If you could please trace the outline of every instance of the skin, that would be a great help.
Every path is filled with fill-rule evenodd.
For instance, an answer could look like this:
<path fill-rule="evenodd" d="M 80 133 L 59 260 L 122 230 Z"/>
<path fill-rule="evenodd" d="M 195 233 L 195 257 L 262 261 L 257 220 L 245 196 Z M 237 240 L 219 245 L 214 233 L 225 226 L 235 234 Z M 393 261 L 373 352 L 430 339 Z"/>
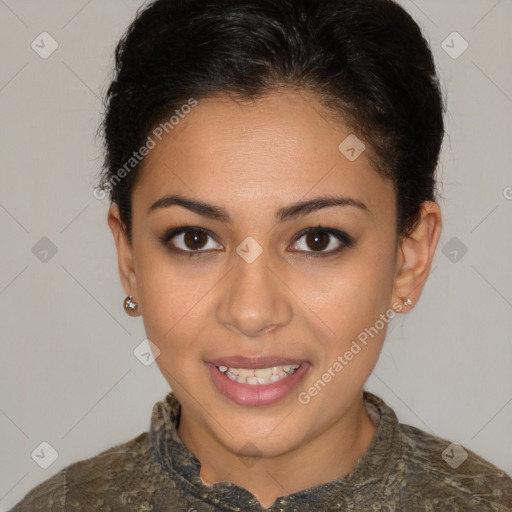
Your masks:
<path fill-rule="evenodd" d="M 421 220 L 409 237 L 401 239 L 396 232 L 396 198 L 392 183 L 379 175 L 371 166 L 368 149 L 351 162 L 337 148 L 352 131 L 341 122 L 334 124 L 310 92 L 272 92 L 250 105 L 222 97 L 203 99 L 147 156 L 132 195 L 133 243 L 129 244 L 116 204 L 109 209 L 108 221 L 116 243 L 120 276 L 125 292 L 138 303 L 148 338 L 161 350 L 156 362 L 183 407 L 178 432 L 184 443 L 201 462 L 201 480 L 206 484 L 228 480 L 249 490 L 266 508 L 278 497 L 324 483 L 351 472 L 374 438 L 376 428 L 368 416 L 362 399 L 363 387 L 378 359 L 386 333 L 386 326 L 306 404 L 299 403 L 298 392 L 306 392 L 349 348 L 358 335 L 393 307 L 404 314 L 416 305 L 428 275 L 441 230 L 441 213 L 437 203 L 423 202 Z M 218 392 L 203 361 L 229 355 L 275 355 L 308 361 L 312 366 L 294 391 L 275 405 L 252 407 L 236 404 Z M 273 218 L 277 210 L 296 202 L 327 195 L 348 197 L 365 203 L 368 211 L 352 206 L 331 206 L 279 223 Z M 176 194 L 224 207 L 232 218 L 232 224 L 208 218 L 177 205 L 148 212 L 153 202 L 168 194 Z M 188 245 L 180 235 L 169 241 L 184 251 L 203 250 L 196 258 L 171 253 L 157 238 L 170 228 L 185 225 L 202 227 L 212 234 Z M 319 226 L 346 231 L 356 242 L 335 254 L 315 258 L 312 254 L 325 253 L 344 245 L 333 235 L 324 235 L 325 244 L 319 248 L 307 236 L 297 237 L 302 229 Z M 255 238 L 264 252 L 249 264 L 235 250 L 249 236 Z M 402 297 L 411 298 L 413 306 L 403 306 Z"/>

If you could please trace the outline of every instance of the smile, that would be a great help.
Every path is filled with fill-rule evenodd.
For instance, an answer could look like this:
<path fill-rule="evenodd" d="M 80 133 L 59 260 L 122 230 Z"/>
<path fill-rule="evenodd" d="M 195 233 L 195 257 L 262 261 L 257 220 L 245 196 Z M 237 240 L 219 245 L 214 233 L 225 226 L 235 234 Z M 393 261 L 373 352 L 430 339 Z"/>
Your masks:
<path fill-rule="evenodd" d="M 239 405 L 252 406 L 261 406 L 274 404 L 289 396 L 297 387 L 311 367 L 310 363 L 306 361 L 288 360 L 281 358 L 261 358 L 253 359 L 242 357 L 233 357 L 220 360 L 205 362 L 209 371 L 215 388 L 220 394 Z"/>
<path fill-rule="evenodd" d="M 219 366 L 218 369 L 233 381 L 243 384 L 256 385 L 266 385 L 277 382 L 293 374 L 301 365 L 283 365 L 264 368 L 251 369 L 243 368 L 236 368 L 223 366 Z"/>

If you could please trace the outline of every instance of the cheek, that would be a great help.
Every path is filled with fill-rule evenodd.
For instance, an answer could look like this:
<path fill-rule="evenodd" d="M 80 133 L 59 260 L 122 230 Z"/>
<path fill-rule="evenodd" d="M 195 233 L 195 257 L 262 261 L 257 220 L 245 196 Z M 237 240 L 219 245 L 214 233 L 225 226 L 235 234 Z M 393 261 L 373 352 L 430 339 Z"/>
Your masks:
<path fill-rule="evenodd" d="M 139 253 L 136 257 L 137 265 L 137 288 L 141 304 L 144 324 L 147 335 L 162 351 L 172 349 L 173 352 L 180 351 L 180 344 L 174 340 L 182 340 L 182 345 L 186 346 L 187 337 L 183 333 L 184 329 L 188 334 L 188 339 L 192 337 L 191 326 L 201 323 L 198 315 L 201 310 L 200 304 L 210 286 L 207 279 L 198 279 L 182 270 L 175 259 L 173 264 L 166 252 L 149 245 L 140 247 Z M 183 270 L 188 266 L 184 265 Z"/>
<path fill-rule="evenodd" d="M 144 305 L 143 314 L 144 328 L 147 336 L 158 348 L 160 352 L 155 360 L 162 374 L 173 389 L 183 387 L 192 390 L 200 377 L 202 368 L 197 364 L 201 349 L 199 342 L 201 338 L 198 334 L 198 329 L 204 322 L 204 311 L 200 307 L 202 303 L 201 298 L 205 293 L 204 287 L 197 287 L 195 281 L 187 279 L 178 272 L 170 273 L 169 268 L 161 267 L 154 260 L 141 274 L 141 299 Z"/>
<path fill-rule="evenodd" d="M 383 250 L 375 250 L 380 245 L 369 238 L 334 272 L 330 272 L 328 278 L 309 282 L 310 292 L 315 298 L 315 310 L 329 328 L 329 332 L 323 329 L 324 336 L 316 338 L 323 340 L 313 381 L 331 382 L 322 393 L 323 397 L 318 403 L 338 399 L 339 394 L 362 387 L 374 368 L 380 353 L 390 319 L 386 317 L 384 322 L 381 317 L 389 310 L 393 287 L 394 249 L 389 243 Z"/>
<path fill-rule="evenodd" d="M 303 390 L 311 400 L 317 395 L 322 398 L 315 402 L 319 410 L 328 403 L 339 402 L 341 396 L 348 397 L 355 390 L 361 389 L 377 363 L 391 317 L 385 315 L 389 311 L 392 288 L 392 268 L 391 258 L 382 257 L 360 257 L 358 262 L 349 266 L 337 276 L 332 276 L 322 288 L 322 293 L 318 293 L 318 287 L 315 292 L 318 315 L 329 328 L 330 332 L 316 338 L 322 340 L 322 347 L 319 351 L 318 364 L 308 383 L 308 387 Z M 337 414 L 332 410 L 332 420 Z"/>
<path fill-rule="evenodd" d="M 314 279 L 309 278 L 307 286 L 308 290 L 304 289 L 305 296 L 311 297 L 311 306 L 322 318 L 335 334 L 344 338 L 355 335 L 366 327 L 373 325 L 380 315 L 386 312 L 389 307 L 393 289 L 394 251 L 392 247 L 379 251 L 374 249 L 375 243 L 367 243 L 356 250 L 340 265 L 336 269 Z"/>

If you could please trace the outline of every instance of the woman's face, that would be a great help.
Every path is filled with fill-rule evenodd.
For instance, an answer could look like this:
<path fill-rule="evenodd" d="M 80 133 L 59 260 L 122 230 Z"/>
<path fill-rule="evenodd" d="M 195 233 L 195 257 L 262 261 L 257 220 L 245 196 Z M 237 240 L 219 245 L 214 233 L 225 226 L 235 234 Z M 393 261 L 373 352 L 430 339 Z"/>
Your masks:
<path fill-rule="evenodd" d="M 332 428 L 361 398 L 361 390 L 376 363 L 397 298 L 393 288 L 401 256 L 396 236 L 396 196 L 391 182 L 380 177 L 371 166 L 366 152 L 349 137 L 350 130 L 332 122 L 314 97 L 303 92 L 271 93 L 251 106 L 223 98 L 204 99 L 150 150 L 133 193 L 133 241 L 129 257 L 133 264 L 128 292 L 138 301 L 148 338 L 159 348 L 158 365 L 182 405 L 182 424 L 205 431 L 209 437 L 233 453 L 254 452 L 268 456 L 285 453 Z M 200 204 L 190 208 L 161 200 L 167 196 L 176 196 Z M 167 235 L 168 231 L 188 225 L 189 231 Z M 340 205 L 329 205 L 320 198 L 340 199 Z"/>

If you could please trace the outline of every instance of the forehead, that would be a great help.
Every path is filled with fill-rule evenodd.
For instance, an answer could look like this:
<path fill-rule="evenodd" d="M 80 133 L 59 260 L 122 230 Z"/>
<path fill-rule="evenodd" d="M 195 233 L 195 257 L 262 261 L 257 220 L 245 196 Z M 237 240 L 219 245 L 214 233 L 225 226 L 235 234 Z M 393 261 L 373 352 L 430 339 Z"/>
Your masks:
<path fill-rule="evenodd" d="M 349 127 L 340 122 L 335 123 L 313 96 L 303 92 L 273 92 L 251 103 L 235 101 L 226 97 L 204 98 L 159 140 L 152 134 L 156 144 L 146 157 L 134 194 L 134 202 L 148 204 L 166 193 L 177 192 L 212 200 L 219 204 L 231 204 L 235 202 L 240 206 L 261 203 L 285 204 L 308 196 L 338 193 L 361 200 L 376 209 L 382 201 L 393 199 L 392 184 L 373 169 L 365 149 L 356 160 L 347 158 L 346 147 L 358 144 Z"/>

